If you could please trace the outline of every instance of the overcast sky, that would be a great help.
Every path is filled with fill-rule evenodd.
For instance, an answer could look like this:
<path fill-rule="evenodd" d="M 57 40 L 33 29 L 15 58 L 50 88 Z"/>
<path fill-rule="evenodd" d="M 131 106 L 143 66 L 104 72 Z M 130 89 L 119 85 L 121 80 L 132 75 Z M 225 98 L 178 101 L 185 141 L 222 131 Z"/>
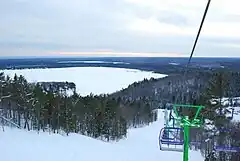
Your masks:
<path fill-rule="evenodd" d="M 0 0 L 0 56 L 24 55 L 26 56 L 64 54 L 83 52 L 106 51 L 121 53 L 169 53 L 173 55 L 189 55 L 191 49 L 207 2 L 207 0 Z M 212 0 L 206 20 L 194 56 L 236 56 L 240 57 L 240 0 Z"/>

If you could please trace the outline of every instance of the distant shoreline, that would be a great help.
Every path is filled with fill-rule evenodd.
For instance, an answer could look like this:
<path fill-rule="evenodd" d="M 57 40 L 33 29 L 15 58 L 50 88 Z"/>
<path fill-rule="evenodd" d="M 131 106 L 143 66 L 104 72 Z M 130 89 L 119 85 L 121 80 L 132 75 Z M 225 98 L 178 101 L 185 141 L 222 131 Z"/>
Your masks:
<path fill-rule="evenodd" d="M 37 57 L 31 58 L 22 58 L 20 59 L 16 57 L 9 59 L 8 60 L 5 56 L 5 60 L 0 58 L 0 70 L 13 69 L 36 69 L 43 68 L 41 69 L 50 68 L 56 68 L 79 67 L 103 67 L 122 68 L 135 69 L 145 71 L 151 71 L 155 73 L 166 74 L 168 75 L 173 73 L 174 74 L 182 72 L 185 68 L 187 61 L 188 63 L 188 58 L 178 57 L 61 57 L 53 58 L 45 57 L 41 58 Z M 239 58 L 196 58 L 196 57 L 192 59 L 190 68 L 199 70 L 220 69 L 224 69 L 222 68 L 238 71 L 240 71 L 240 63 Z"/>

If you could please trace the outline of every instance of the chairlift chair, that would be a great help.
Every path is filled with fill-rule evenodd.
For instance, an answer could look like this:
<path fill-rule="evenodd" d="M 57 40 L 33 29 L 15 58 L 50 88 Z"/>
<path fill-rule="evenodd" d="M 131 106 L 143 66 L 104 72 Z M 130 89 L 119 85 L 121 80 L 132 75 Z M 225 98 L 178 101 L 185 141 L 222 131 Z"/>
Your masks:
<path fill-rule="evenodd" d="M 167 127 L 165 127 L 161 129 L 159 136 L 159 144 L 160 150 L 165 151 L 170 151 L 183 152 L 183 140 L 180 139 L 180 134 L 181 128 Z"/>
<path fill-rule="evenodd" d="M 183 152 L 184 148 L 183 149 L 184 143 L 184 141 L 182 137 L 181 138 L 181 133 L 183 133 L 183 128 L 171 127 L 165 127 L 161 129 L 159 137 L 159 146 L 161 151 L 170 151 Z M 192 145 L 200 145 L 201 143 L 202 142 L 194 141 L 190 141 L 189 144 Z"/>

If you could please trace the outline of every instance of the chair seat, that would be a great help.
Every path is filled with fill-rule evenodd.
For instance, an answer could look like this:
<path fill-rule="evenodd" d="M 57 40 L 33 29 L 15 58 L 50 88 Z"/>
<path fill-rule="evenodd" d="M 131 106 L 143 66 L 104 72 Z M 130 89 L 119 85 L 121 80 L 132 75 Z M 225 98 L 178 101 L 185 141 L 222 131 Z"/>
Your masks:
<path fill-rule="evenodd" d="M 185 143 L 182 141 L 178 141 L 166 140 L 162 139 L 160 140 L 161 144 L 177 145 L 182 145 Z"/>

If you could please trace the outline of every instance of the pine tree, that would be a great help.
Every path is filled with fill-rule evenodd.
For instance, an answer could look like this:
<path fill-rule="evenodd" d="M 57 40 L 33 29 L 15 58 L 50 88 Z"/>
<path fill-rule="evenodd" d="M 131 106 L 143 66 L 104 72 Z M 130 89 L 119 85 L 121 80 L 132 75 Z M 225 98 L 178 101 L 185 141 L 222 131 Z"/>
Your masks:
<path fill-rule="evenodd" d="M 226 126 L 229 122 L 226 118 L 226 113 L 227 111 L 223 104 L 224 96 L 225 98 L 228 94 L 229 86 L 229 74 L 224 71 L 221 71 L 214 73 L 212 78 L 210 80 L 207 87 L 206 92 L 202 94 L 200 98 L 197 102 L 203 104 L 206 108 L 201 112 L 205 119 L 208 119 L 213 121 L 213 126 L 214 124 L 217 129 L 219 132 L 221 128 Z M 214 139 L 214 142 L 209 141 L 208 144 L 214 144 L 215 140 L 216 141 L 218 145 L 225 145 L 226 141 L 226 135 L 222 133 L 218 133 L 220 134 L 216 138 L 215 134 L 214 136 L 210 136 L 211 139 Z M 226 160 L 226 155 L 224 152 L 220 152 L 219 155 L 218 159 L 221 161 Z M 209 149 L 206 149 L 206 153 L 209 155 L 208 160 L 210 156 L 210 160 L 214 159 L 213 154 L 212 156 L 210 152 L 209 154 Z M 210 134 L 212 133 L 210 130 Z"/>

